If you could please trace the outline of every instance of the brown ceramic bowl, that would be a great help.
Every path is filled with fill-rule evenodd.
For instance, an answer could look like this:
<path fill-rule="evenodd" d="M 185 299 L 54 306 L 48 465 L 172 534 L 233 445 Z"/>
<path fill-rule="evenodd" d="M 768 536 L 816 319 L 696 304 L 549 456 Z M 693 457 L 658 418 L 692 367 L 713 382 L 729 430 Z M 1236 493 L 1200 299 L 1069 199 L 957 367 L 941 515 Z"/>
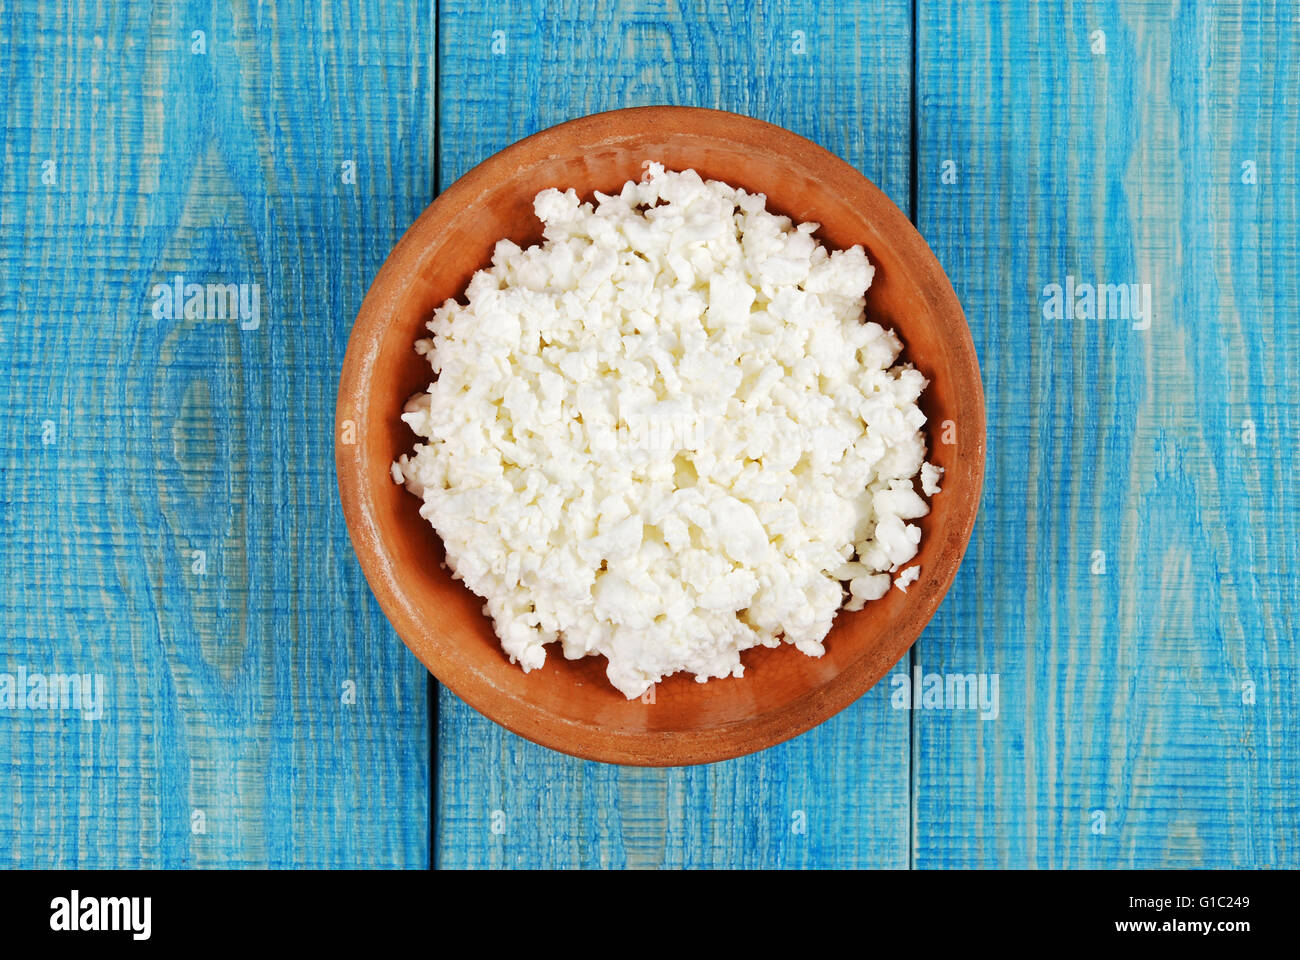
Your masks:
<path fill-rule="evenodd" d="M 976 355 L 960 305 L 941 267 L 911 223 L 882 192 L 841 159 L 791 132 L 747 117 L 697 108 L 647 107 L 593 115 L 556 126 L 510 146 L 467 173 L 428 207 L 396 246 L 368 291 L 351 334 L 338 393 L 336 460 L 344 514 L 362 567 L 381 606 L 410 649 L 443 684 L 486 716 L 532 741 L 582 758 L 634 765 L 682 765 L 722 760 L 760 750 L 806 731 L 857 700 L 899 660 L 929 621 L 954 577 L 973 527 L 980 498 L 985 452 L 984 403 Z M 441 567 L 441 541 L 418 513 L 419 501 L 390 479 L 389 464 L 417 440 L 399 417 L 406 400 L 431 380 L 430 366 L 412 350 L 435 306 L 461 295 L 473 272 L 489 265 L 494 243 L 505 236 L 524 246 L 541 240 L 531 201 L 544 187 L 574 188 L 588 200 L 594 190 L 614 192 L 628 179 L 638 179 L 647 158 L 768 195 L 768 208 L 801 221 L 818 221 L 820 240 L 837 249 L 861 243 L 878 270 L 867 297 L 868 317 L 898 331 L 908 358 L 932 381 L 923 398 L 932 461 L 945 468 L 942 490 L 921 523 L 920 578 L 905 594 L 895 589 L 860 612 L 839 614 L 819 660 L 787 647 L 744 652 L 745 677 L 698 683 L 689 675 L 670 676 L 657 686 L 653 703 L 627 700 L 606 681 L 602 656 L 570 662 L 553 646 L 543 669 L 526 674 L 503 654 L 479 599 Z M 948 444 L 941 442 L 944 421 L 951 421 Z"/>

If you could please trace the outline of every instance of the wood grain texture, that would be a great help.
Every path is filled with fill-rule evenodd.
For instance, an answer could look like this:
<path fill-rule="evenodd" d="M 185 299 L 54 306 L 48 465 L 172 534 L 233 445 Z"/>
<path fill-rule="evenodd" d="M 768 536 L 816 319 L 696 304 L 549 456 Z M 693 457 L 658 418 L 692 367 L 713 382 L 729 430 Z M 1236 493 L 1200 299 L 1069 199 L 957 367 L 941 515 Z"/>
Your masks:
<path fill-rule="evenodd" d="M 998 674 L 1002 709 L 996 721 L 955 709 L 915 712 L 913 859 L 917 867 L 1252 867 L 1300 865 L 1297 584 L 1300 331 L 1295 260 L 1299 245 L 1297 8 L 1292 4 L 964 4 L 920 0 L 918 14 L 919 224 L 955 283 L 981 355 L 989 414 L 989 459 L 984 510 L 958 583 L 914 654 L 926 671 Z M 1154 306 L 1148 330 L 1123 319 L 1045 318 L 1045 288 L 1075 281 L 1151 284 Z M 947 160 L 956 162 L 956 182 L 942 180 Z"/>
<path fill-rule="evenodd" d="M 846 158 L 906 208 L 909 188 L 910 4 L 746 4 L 604 3 L 535 3 L 488 5 L 444 1 L 439 8 L 439 182 L 445 186 L 485 157 L 527 134 L 576 116 L 617 107 L 662 103 L 719 107 L 769 120 L 808 137 Z M 441 866 L 907 866 L 908 724 L 879 688 L 838 717 L 790 743 L 742 760 L 693 769 L 641 770 L 585 763 L 539 748 L 496 727 L 445 691 L 439 698 L 436 862 Z"/>
<path fill-rule="evenodd" d="M 0 680 L 17 672 L 103 675 L 103 712 L 0 709 L 0 866 L 425 866 L 433 811 L 439 866 L 1300 866 L 1300 659 L 1295 601 L 1300 593 L 1300 314 L 1300 9 L 1293 3 L 914 3 L 885 4 L 676 2 L 379 3 L 89 4 L 0 3 Z M 493 152 L 536 129 L 601 109 L 654 102 L 718 106 L 783 124 L 848 159 L 916 217 L 963 301 L 984 367 L 990 446 L 984 510 L 956 584 L 909 661 L 924 673 L 998 677 L 997 719 L 960 709 L 894 710 L 897 684 L 885 681 L 849 710 L 794 742 L 725 765 L 669 770 L 617 768 L 571 760 L 515 738 L 444 693 L 432 770 L 426 675 L 378 611 L 357 567 L 336 502 L 331 432 L 337 371 L 362 294 L 395 241 L 437 190 Z M 190 282 L 258 284 L 260 321 L 152 316 L 153 288 L 180 273 Z M 1152 284 L 1152 323 L 1044 316 L 1044 289 L 1067 282 Z M 909 132 L 914 57 L 917 139 Z"/>
<path fill-rule="evenodd" d="M 0 319 L 4 537 L 0 544 L 0 671 L 102 673 L 106 682 L 103 717 L 93 722 L 77 711 L 0 711 L 0 865 L 34 867 L 423 865 L 428 859 L 429 746 L 426 674 L 397 642 L 360 576 L 339 512 L 332 466 L 334 393 L 347 334 L 370 277 L 431 192 L 433 22 L 427 4 L 305 4 L 49 5 L 32 2 L 0 7 L 0 108 L 7 130 L 0 184 Z M 188 282 L 250 284 L 259 287 L 258 323 L 197 316 L 156 319 L 154 286 L 179 274 Z M 356 184 L 344 183 L 342 163 L 355 160 Z"/>

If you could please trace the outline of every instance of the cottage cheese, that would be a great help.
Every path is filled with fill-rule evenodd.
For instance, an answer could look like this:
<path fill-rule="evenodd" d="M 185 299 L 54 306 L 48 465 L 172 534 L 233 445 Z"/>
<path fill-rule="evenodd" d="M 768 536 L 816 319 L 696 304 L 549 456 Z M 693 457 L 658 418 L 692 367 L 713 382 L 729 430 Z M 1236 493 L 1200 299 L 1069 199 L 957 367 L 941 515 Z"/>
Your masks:
<path fill-rule="evenodd" d="M 917 552 L 921 529 L 911 522 L 930 509 L 913 484 L 937 493 L 940 470 L 926 463 L 918 398 L 928 381 L 911 365 L 896 362 L 902 346 L 893 332 L 864 319 L 864 294 L 875 272 L 860 246 L 830 253 L 812 236 L 818 226 L 767 213 L 764 196 L 648 163 L 645 178 L 584 204 L 574 191 L 543 190 L 534 200 L 545 240 L 525 250 L 504 239 L 495 248 L 491 268 L 473 275 L 462 303 L 450 299 L 435 312 L 416 350 L 428 359 L 437 379 L 408 402 L 403 419 L 424 441 L 392 465 L 393 479 L 422 499 L 421 514 L 440 533 L 453 574 L 484 599 L 505 652 L 527 672 L 544 664 L 547 645 L 558 641 L 566 658 L 605 655 L 609 681 L 630 699 L 664 677 L 684 669 L 700 680 L 743 675 L 742 650 L 786 643 L 817 657 L 839 608 L 854 610 L 881 596 Z M 904 571 L 895 582 L 904 589 L 917 573 Z"/>

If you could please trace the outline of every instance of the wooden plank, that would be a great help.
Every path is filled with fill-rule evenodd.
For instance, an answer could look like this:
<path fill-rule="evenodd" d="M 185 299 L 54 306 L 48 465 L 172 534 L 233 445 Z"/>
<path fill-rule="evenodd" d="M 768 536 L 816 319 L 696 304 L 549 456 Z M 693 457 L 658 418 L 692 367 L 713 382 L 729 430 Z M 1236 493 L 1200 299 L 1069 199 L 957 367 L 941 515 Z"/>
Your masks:
<path fill-rule="evenodd" d="M 525 135 L 567 119 L 605 109 L 659 103 L 721 107 L 775 122 L 809 137 L 856 165 L 906 208 L 909 190 L 910 3 L 828 4 L 801 2 L 756 8 L 719 2 L 684 5 L 660 2 L 587 4 L 548 2 L 488 4 L 446 0 L 439 7 L 440 182 L 444 187 L 476 163 Z M 889 709 L 887 692 L 880 687 L 837 718 L 793 742 L 745 759 L 693 769 L 641 770 L 580 762 L 528 743 L 498 728 L 444 690 L 439 709 L 436 856 L 439 866 L 907 866 L 908 726 L 906 715 Z"/>
<path fill-rule="evenodd" d="M 955 283 L 969 317 L 983 365 L 990 427 L 987 491 L 971 552 L 950 598 L 915 654 L 926 672 L 999 676 L 1000 716 L 985 720 L 966 709 L 916 711 L 914 859 L 918 867 L 1300 866 L 1297 752 L 1297 553 L 1300 338 L 1297 277 L 1298 34 L 1293 4 L 962 4 L 921 0 L 918 6 L 918 222 Z M 1074 316 L 1045 316 L 1052 290 L 1075 282 L 1151 284 L 1150 327 L 1126 317 Z"/>
<path fill-rule="evenodd" d="M 100 719 L 72 709 L 0 712 L 0 865 L 29 867 L 422 865 L 428 862 L 429 733 L 426 673 L 396 639 L 363 583 L 336 503 L 332 427 L 336 380 L 351 322 L 370 279 L 401 232 L 430 198 L 433 25 L 429 5 L 351 2 L 320 11 L 308 3 L 213 8 L 199 3 L 155 6 L 23 3 L 0 14 L 5 80 L 0 89 L 6 133 L 0 180 L 0 347 L 4 353 L 0 498 L 6 534 L 0 542 L 0 672 L 101 674 L 105 685 Z M 181 274 L 186 282 L 244 285 L 248 313 L 221 320 L 203 299 L 201 316 L 156 317 L 156 289 Z M 355 183 L 343 178 L 344 161 L 355 161 Z"/>

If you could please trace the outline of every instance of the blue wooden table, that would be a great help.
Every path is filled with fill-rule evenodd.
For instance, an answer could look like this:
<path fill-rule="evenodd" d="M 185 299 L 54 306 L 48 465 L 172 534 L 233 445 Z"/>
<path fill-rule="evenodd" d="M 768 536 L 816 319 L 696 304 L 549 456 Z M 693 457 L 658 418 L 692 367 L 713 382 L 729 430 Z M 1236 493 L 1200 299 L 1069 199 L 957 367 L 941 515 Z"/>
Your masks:
<path fill-rule="evenodd" d="M 61 4 L 25 0 L 0 6 L 0 517 L 0 866 L 798 866 L 955 867 L 1300 866 L 1300 268 L 1300 5 L 1288 3 L 696 2 L 430 2 Z M 782 124 L 846 158 L 910 213 L 951 277 L 971 324 L 988 394 L 989 456 L 985 498 L 966 561 L 941 610 L 904 663 L 850 709 L 797 740 L 741 760 L 691 769 L 626 769 L 573 760 L 511 736 L 439 688 L 395 636 L 367 589 L 344 529 L 332 467 L 334 392 L 352 318 L 394 241 L 440 189 L 496 150 L 545 126 L 602 109 L 659 102 L 720 107 Z M 988 696 L 983 707 L 961 709 L 947 693 L 968 680 Z"/>

